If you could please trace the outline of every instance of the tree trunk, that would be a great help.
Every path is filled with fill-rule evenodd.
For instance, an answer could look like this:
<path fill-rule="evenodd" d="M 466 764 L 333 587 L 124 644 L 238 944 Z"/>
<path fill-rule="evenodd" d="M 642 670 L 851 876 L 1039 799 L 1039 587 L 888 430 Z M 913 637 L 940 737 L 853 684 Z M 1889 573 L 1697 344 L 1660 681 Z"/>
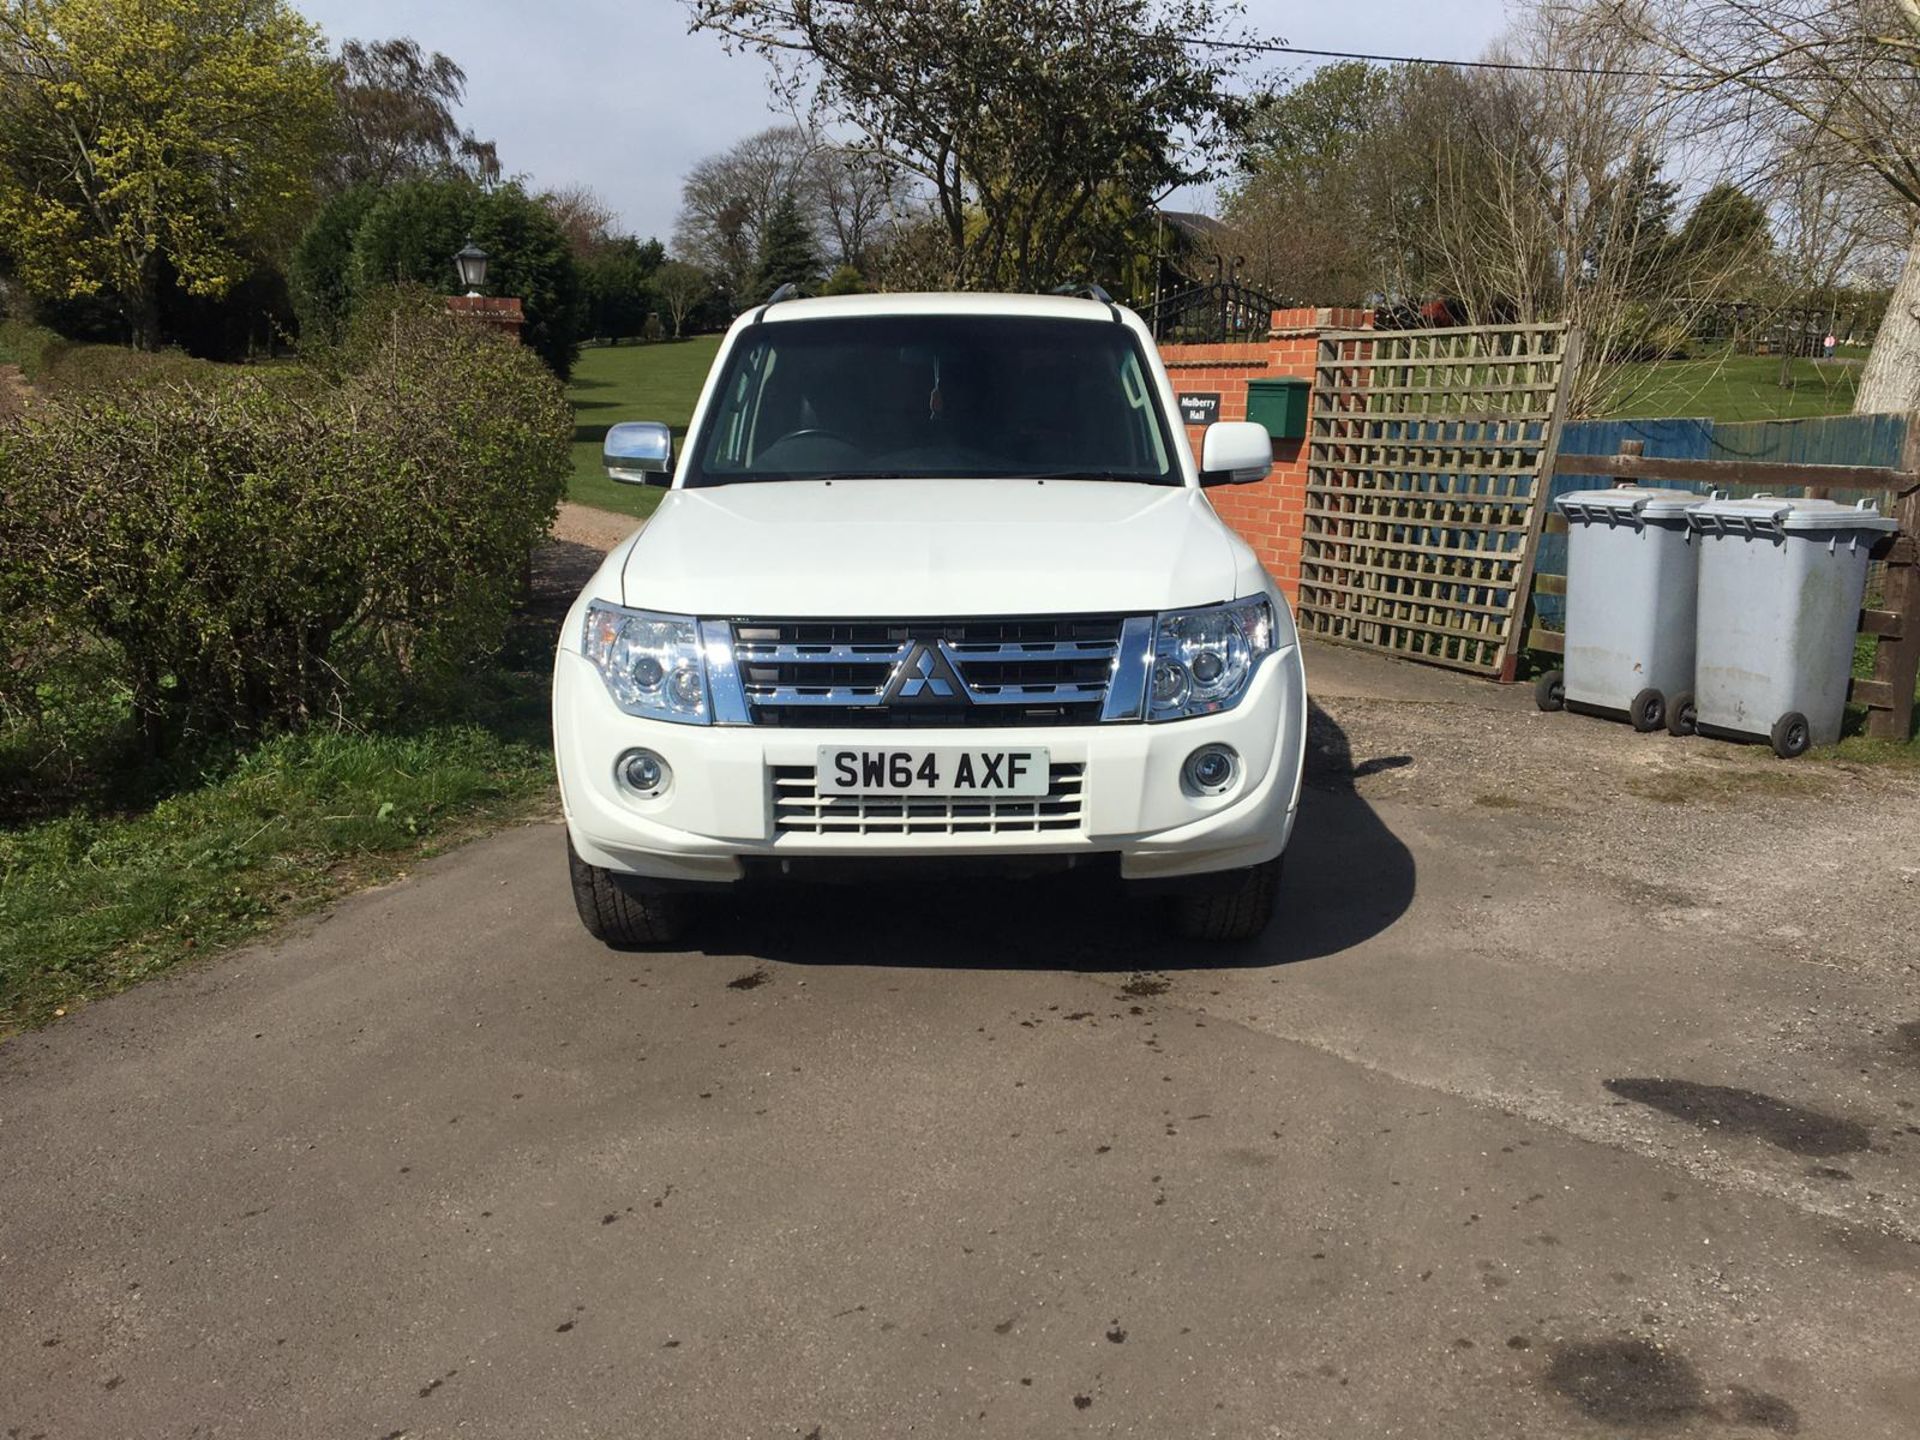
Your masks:
<path fill-rule="evenodd" d="M 1860 377 L 1855 409 L 1859 413 L 1905 413 L 1920 409 L 1920 240 L 1910 251 Z"/>
<path fill-rule="evenodd" d="M 124 306 L 130 329 L 130 342 L 135 350 L 151 352 L 159 348 L 160 338 L 157 267 L 150 258 L 140 268 L 137 279 L 124 296 Z"/>

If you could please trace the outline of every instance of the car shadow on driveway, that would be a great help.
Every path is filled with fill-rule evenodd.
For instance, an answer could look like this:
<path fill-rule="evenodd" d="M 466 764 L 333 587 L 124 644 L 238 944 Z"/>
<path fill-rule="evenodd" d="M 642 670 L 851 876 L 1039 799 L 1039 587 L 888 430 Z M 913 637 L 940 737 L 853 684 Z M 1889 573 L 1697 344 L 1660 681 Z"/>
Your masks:
<path fill-rule="evenodd" d="M 715 902 L 701 929 L 709 953 L 815 965 L 889 965 L 932 968 L 1066 970 L 1088 972 L 1272 966 L 1337 955 L 1389 929 L 1411 905 L 1417 880 L 1413 856 L 1354 787 L 1358 777 L 1411 763 L 1407 755 L 1354 758 L 1345 732 L 1319 706 L 1311 704 L 1305 786 L 1275 920 L 1261 938 L 1236 945 L 1187 941 L 1175 933 L 1166 901 L 1127 895 L 1112 879 L 1076 873 L 1031 880 L 888 881 L 859 885 L 780 885 Z"/>

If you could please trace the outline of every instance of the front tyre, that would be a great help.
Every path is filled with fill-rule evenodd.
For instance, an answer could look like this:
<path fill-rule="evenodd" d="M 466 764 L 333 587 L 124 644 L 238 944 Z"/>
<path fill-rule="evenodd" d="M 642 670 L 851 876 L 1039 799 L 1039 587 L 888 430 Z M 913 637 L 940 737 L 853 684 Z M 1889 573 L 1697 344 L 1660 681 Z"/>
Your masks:
<path fill-rule="evenodd" d="M 619 948 L 658 948 L 681 940 L 689 928 L 691 899 L 685 894 L 645 891 L 630 876 L 586 863 L 576 852 L 568 836 L 567 847 L 572 891 L 580 919 L 590 935 L 608 945 Z"/>
<path fill-rule="evenodd" d="M 1283 871 L 1283 856 L 1238 872 L 1232 889 L 1178 896 L 1175 900 L 1175 917 L 1178 930 L 1185 938 L 1213 942 L 1240 942 L 1255 939 L 1267 928 L 1275 909 Z"/>

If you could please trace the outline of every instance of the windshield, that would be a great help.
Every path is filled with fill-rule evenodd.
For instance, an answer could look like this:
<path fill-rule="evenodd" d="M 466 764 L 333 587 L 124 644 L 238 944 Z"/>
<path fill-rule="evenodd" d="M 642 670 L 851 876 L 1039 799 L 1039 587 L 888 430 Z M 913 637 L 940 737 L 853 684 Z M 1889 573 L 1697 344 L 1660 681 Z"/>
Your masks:
<path fill-rule="evenodd" d="M 796 479 L 977 478 L 1046 477 L 1180 485 L 1172 444 L 1135 337 L 1116 322 L 989 316 L 916 316 L 770 322 L 746 331 L 731 350 L 702 433 L 688 455 L 687 486 Z"/>

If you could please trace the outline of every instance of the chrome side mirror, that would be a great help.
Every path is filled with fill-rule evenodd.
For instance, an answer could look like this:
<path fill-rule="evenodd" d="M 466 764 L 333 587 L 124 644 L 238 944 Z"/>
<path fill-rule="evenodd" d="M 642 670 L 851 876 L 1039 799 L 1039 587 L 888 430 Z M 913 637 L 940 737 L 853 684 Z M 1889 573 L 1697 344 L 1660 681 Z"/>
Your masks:
<path fill-rule="evenodd" d="M 656 422 L 623 422 L 610 426 L 603 444 L 603 466 L 609 478 L 618 482 L 634 484 L 670 485 L 672 477 L 673 464 L 671 431 L 667 425 Z"/>

